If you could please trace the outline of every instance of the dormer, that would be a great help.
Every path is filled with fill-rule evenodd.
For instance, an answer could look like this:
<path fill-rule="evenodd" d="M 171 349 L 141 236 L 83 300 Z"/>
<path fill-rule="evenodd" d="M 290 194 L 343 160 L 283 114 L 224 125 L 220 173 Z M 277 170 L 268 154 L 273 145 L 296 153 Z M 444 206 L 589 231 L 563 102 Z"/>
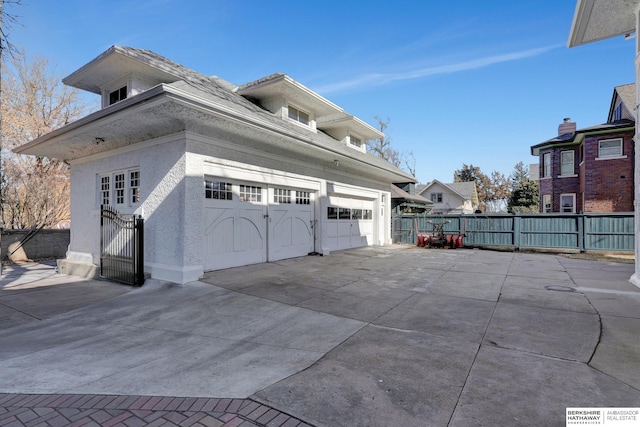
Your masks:
<path fill-rule="evenodd" d="M 266 109 L 282 119 L 289 120 L 314 132 L 320 130 L 348 146 L 366 153 L 366 140 L 384 137 L 383 134 L 361 120 L 347 113 L 341 108 L 284 74 L 278 73 L 239 87 L 237 93 L 244 97 L 258 101 Z"/>
<path fill-rule="evenodd" d="M 614 88 L 608 119 L 607 122 L 613 122 L 626 119 L 635 121 L 635 112 L 636 88 L 635 82 L 631 84 L 621 85 Z"/>
<path fill-rule="evenodd" d="M 384 134 L 373 127 L 354 116 L 343 111 L 339 114 L 322 117 L 318 119 L 317 127 L 335 139 L 342 142 L 351 148 L 366 152 L 366 141 L 373 139 L 384 138 Z"/>
<path fill-rule="evenodd" d="M 140 93 L 162 83 L 171 83 L 182 80 L 176 73 L 172 72 L 170 67 L 160 62 L 154 63 L 146 51 L 137 49 L 117 46 L 112 46 L 111 48 L 78 70 L 63 79 L 64 84 L 100 95 L 102 99 L 101 106 L 104 108 Z"/>

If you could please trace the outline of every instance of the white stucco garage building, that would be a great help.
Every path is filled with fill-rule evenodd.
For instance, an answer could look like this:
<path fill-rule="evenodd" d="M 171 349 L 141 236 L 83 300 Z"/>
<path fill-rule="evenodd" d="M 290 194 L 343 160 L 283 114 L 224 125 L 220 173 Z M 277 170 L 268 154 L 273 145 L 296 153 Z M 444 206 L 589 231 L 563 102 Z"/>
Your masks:
<path fill-rule="evenodd" d="M 145 271 L 155 278 L 181 283 L 198 279 L 205 271 L 319 253 L 327 255 L 333 250 L 391 243 L 390 192 L 391 183 L 414 182 L 413 176 L 366 152 L 365 140 L 384 136 L 379 131 L 284 74 L 276 74 L 239 87 L 216 77 L 205 76 L 144 49 L 114 46 L 63 80 L 65 84 L 102 95 L 102 109 L 18 148 L 18 153 L 65 159 L 71 163 L 71 241 L 66 261 L 71 264 L 100 265 L 100 206 L 109 204 L 122 213 L 143 215 L 145 222 Z"/>

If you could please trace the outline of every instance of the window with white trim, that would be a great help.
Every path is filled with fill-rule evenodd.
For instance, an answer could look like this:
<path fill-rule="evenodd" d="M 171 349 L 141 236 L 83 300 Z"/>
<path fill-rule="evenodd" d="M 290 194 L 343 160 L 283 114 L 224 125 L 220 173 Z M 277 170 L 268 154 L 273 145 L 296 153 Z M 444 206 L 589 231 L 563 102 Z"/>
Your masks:
<path fill-rule="evenodd" d="M 109 93 L 109 105 L 111 105 L 127 98 L 127 87 L 126 85 L 122 87 Z"/>
<path fill-rule="evenodd" d="M 274 190 L 274 203 L 284 204 L 288 204 L 291 203 L 291 190 L 288 189 L 276 188 Z"/>
<path fill-rule="evenodd" d="M 243 185 L 239 185 L 239 195 L 240 201 L 255 202 L 262 202 L 262 188 L 258 186 Z"/>
<path fill-rule="evenodd" d="M 133 171 L 129 171 L 129 184 L 130 204 L 136 204 L 140 202 L 140 172 L 137 170 Z"/>
<path fill-rule="evenodd" d="M 561 151 L 561 167 L 560 176 L 575 175 L 574 160 L 574 150 L 567 150 L 565 151 Z"/>
<path fill-rule="evenodd" d="M 125 173 L 118 173 L 114 175 L 114 187 L 115 201 L 116 205 L 120 205 L 124 204 L 125 198 Z"/>
<path fill-rule="evenodd" d="M 542 199 L 543 209 L 543 213 L 548 213 L 552 212 L 552 208 L 551 195 L 547 194 L 543 195 Z"/>
<path fill-rule="evenodd" d="M 369 209 L 354 209 L 330 206 L 327 209 L 327 219 L 348 220 L 373 220 L 373 210 Z"/>
<path fill-rule="evenodd" d="M 134 207 L 139 205 L 141 200 L 140 173 L 139 169 L 130 169 L 126 170 L 116 171 L 99 175 L 98 180 L 98 201 L 100 205 L 109 205 L 115 207 Z"/>
<path fill-rule="evenodd" d="M 310 122 L 310 117 L 309 113 L 303 111 L 289 104 L 288 109 L 288 117 L 293 120 L 308 126 Z"/>
<path fill-rule="evenodd" d="M 336 207 L 329 206 L 327 209 L 327 218 L 330 219 L 338 219 L 338 208 Z"/>
<path fill-rule="evenodd" d="M 352 135 L 349 136 L 349 141 L 351 145 L 358 148 L 362 148 L 362 141 L 359 137 Z"/>
<path fill-rule="evenodd" d="M 623 156 L 623 142 L 622 138 L 615 138 L 617 139 L 598 140 L 598 158 L 617 157 Z"/>
<path fill-rule="evenodd" d="M 575 213 L 575 206 L 576 196 L 573 192 L 572 194 L 561 194 L 560 197 L 560 211 L 564 213 Z"/>
<path fill-rule="evenodd" d="M 296 198 L 295 203 L 301 205 L 310 205 L 311 200 L 310 193 L 311 192 L 305 191 L 296 191 Z"/>
<path fill-rule="evenodd" d="M 106 206 L 110 204 L 110 175 L 105 175 L 100 177 L 100 204 Z"/>
<path fill-rule="evenodd" d="M 542 165 L 543 163 L 542 172 L 543 172 L 542 176 L 546 178 L 551 177 L 552 172 L 551 165 L 551 154 L 549 151 L 548 153 L 544 153 L 542 156 Z"/>
<path fill-rule="evenodd" d="M 443 199 L 443 193 L 430 193 L 430 198 L 432 202 L 437 203 L 442 203 Z"/>
<path fill-rule="evenodd" d="M 222 200 L 233 200 L 233 196 L 232 189 L 233 187 L 231 183 L 208 178 L 205 178 L 205 198 L 209 199 Z"/>
<path fill-rule="evenodd" d="M 342 219 L 350 220 L 351 218 L 351 211 L 353 211 L 349 208 L 338 208 L 338 219 L 344 220 Z"/>

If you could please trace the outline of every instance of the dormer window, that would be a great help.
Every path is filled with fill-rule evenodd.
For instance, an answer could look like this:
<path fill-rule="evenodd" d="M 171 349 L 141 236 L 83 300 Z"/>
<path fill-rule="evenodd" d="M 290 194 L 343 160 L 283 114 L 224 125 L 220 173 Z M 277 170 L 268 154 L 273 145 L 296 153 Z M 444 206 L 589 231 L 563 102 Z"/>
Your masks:
<path fill-rule="evenodd" d="M 109 93 L 109 105 L 111 105 L 127 98 L 127 86 L 123 86 L 123 87 Z"/>
<path fill-rule="evenodd" d="M 362 140 L 359 138 L 353 135 L 350 135 L 349 140 L 350 144 L 355 147 L 360 148 L 362 148 Z"/>
<path fill-rule="evenodd" d="M 310 122 L 310 116 L 309 114 L 294 107 L 290 105 L 288 107 L 288 114 L 289 118 L 293 120 L 308 126 Z"/>

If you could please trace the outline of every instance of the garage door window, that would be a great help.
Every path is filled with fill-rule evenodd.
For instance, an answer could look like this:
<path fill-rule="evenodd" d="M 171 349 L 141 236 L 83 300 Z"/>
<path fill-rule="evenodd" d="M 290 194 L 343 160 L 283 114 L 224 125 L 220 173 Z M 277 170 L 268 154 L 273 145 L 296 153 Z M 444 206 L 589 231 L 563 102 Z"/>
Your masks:
<path fill-rule="evenodd" d="M 373 220 L 373 211 L 369 209 L 356 209 L 342 208 L 329 206 L 327 212 L 327 219 L 354 220 Z"/>
<path fill-rule="evenodd" d="M 310 192 L 304 191 L 296 191 L 296 204 L 303 205 L 310 205 Z"/>
<path fill-rule="evenodd" d="M 208 179 L 205 179 L 205 198 L 209 199 L 226 200 L 232 200 L 232 185 L 231 183 Z"/>
<path fill-rule="evenodd" d="M 262 188 L 257 186 L 239 185 L 239 191 L 240 201 L 255 202 L 262 202 Z"/>
<path fill-rule="evenodd" d="M 338 215 L 339 219 L 351 220 L 351 209 L 347 208 L 338 208 Z"/>
<path fill-rule="evenodd" d="M 291 203 L 291 190 L 278 188 L 274 188 L 274 203 L 282 204 L 286 204 Z"/>

